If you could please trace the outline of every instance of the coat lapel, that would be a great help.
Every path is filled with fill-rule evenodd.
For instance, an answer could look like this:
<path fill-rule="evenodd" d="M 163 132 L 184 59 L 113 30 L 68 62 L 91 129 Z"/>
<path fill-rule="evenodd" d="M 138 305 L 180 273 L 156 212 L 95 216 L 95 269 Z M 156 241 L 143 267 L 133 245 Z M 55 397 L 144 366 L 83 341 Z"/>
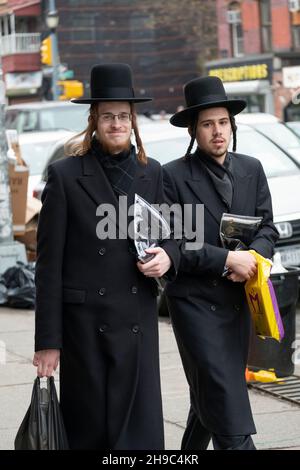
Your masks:
<path fill-rule="evenodd" d="M 110 203 L 117 207 L 118 205 L 118 201 L 109 181 L 108 180 L 102 167 L 97 161 L 95 156 L 91 153 L 86 155 L 82 157 L 82 166 L 83 176 L 78 178 L 78 182 L 91 198 L 97 206 L 102 203 Z"/>
<path fill-rule="evenodd" d="M 186 179 L 186 183 L 190 188 L 201 203 L 203 203 L 207 211 L 209 211 L 218 224 L 219 224 L 223 213 L 226 211 L 225 207 L 218 195 L 208 175 L 203 168 L 200 163 L 195 161 L 195 156 L 190 158 L 191 179 Z"/>
<path fill-rule="evenodd" d="M 234 214 L 241 214 L 245 213 L 247 206 L 247 200 L 249 197 L 250 187 L 252 179 L 252 175 L 247 174 L 245 169 L 237 154 L 232 153 L 233 162 L 232 169 L 234 184 L 234 188 L 232 204 L 230 212 Z"/>
<path fill-rule="evenodd" d="M 137 167 L 135 175 L 128 196 L 128 207 L 134 203 L 134 199 L 135 193 L 142 197 L 147 201 L 149 197 L 149 191 L 151 188 L 151 179 L 146 174 L 146 166 L 141 163 L 137 160 Z M 151 202 L 153 201 L 148 201 Z"/>

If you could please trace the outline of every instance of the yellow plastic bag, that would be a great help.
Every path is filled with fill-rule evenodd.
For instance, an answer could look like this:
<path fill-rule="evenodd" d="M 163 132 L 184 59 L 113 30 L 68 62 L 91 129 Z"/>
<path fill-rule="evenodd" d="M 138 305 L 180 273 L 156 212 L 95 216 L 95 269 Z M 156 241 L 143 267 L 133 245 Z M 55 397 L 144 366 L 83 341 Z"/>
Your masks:
<path fill-rule="evenodd" d="M 245 290 L 248 304 L 253 321 L 256 334 L 263 337 L 271 337 L 280 342 L 284 335 L 284 331 L 274 290 L 270 278 L 269 280 L 272 262 L 257 253 L 253 250 L 249 250 L 257 260 L 257 271 L 256 275 L 245 283 Z"/>

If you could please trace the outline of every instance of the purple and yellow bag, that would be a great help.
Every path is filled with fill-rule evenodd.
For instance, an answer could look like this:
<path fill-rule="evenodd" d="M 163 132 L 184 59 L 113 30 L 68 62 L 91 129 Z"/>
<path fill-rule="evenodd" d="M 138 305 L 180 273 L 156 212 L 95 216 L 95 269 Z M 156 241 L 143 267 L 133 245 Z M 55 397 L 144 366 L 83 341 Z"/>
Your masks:
<path fill-rule="evenodd" d="M 280 342 L 284 336 L 284 330 L 275 293 L 270 277 L 272 262 L 257 253 L 253 250 L 249 251 L 257 259 L 257 271 L 256 275 L 245 283 L 245 290 L 248 304 L 251 314 L 256 334 L 264 338 L 267 337 L 273 338 Z"/>

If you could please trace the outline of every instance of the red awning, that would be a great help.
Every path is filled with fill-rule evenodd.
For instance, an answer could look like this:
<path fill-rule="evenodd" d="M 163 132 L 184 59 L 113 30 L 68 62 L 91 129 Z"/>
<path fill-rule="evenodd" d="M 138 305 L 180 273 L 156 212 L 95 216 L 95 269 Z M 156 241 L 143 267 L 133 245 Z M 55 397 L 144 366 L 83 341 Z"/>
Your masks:
<path fill-rule="evenodd" d="M 12 6 L 11 8 L 16 16 L 37 16 L 41 14 L 41 0 L 28 0 L 28 1 L 21 4 Z"/>

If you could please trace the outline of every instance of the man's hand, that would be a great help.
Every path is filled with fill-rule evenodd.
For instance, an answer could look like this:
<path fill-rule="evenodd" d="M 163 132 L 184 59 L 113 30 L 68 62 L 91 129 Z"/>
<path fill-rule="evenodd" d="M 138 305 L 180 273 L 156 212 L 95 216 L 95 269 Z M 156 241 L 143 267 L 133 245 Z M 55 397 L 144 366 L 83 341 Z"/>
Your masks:
<path fill-rule="evenodd" d="M 148 277 L 154 277 L 159 278 L 163 276 L 169 269 L 171 265 L 171 261 L 169 257 L 165 251 L 160 246 L 155 248 L 150 248 L 144 251 L 150 254 L 155 254 L 154 258 L 146 263 L 138 262 L 137 266 L 141 273 Z"/>
<path fill-rule="evenodd" d="M 252 278 L 256 274 L 257 268 L 257 262 L 254 256 L 248 251 L 229 251 L 226 261 L 226 265 L 232 273 L 226 277 L 234 282 L 243 282 L 248 280 Z"/>
<path fill-rule="evenodd" d="M 33 360 L 33 365 L 37 367 L 37 375 L 40 377 L 50 377 L 56 369 L 58 365 L 59 361 L 60 354 L 60 350 L 56 349 L 48 349 L 46 350 L 37 351 L 34 355 Z"/>

